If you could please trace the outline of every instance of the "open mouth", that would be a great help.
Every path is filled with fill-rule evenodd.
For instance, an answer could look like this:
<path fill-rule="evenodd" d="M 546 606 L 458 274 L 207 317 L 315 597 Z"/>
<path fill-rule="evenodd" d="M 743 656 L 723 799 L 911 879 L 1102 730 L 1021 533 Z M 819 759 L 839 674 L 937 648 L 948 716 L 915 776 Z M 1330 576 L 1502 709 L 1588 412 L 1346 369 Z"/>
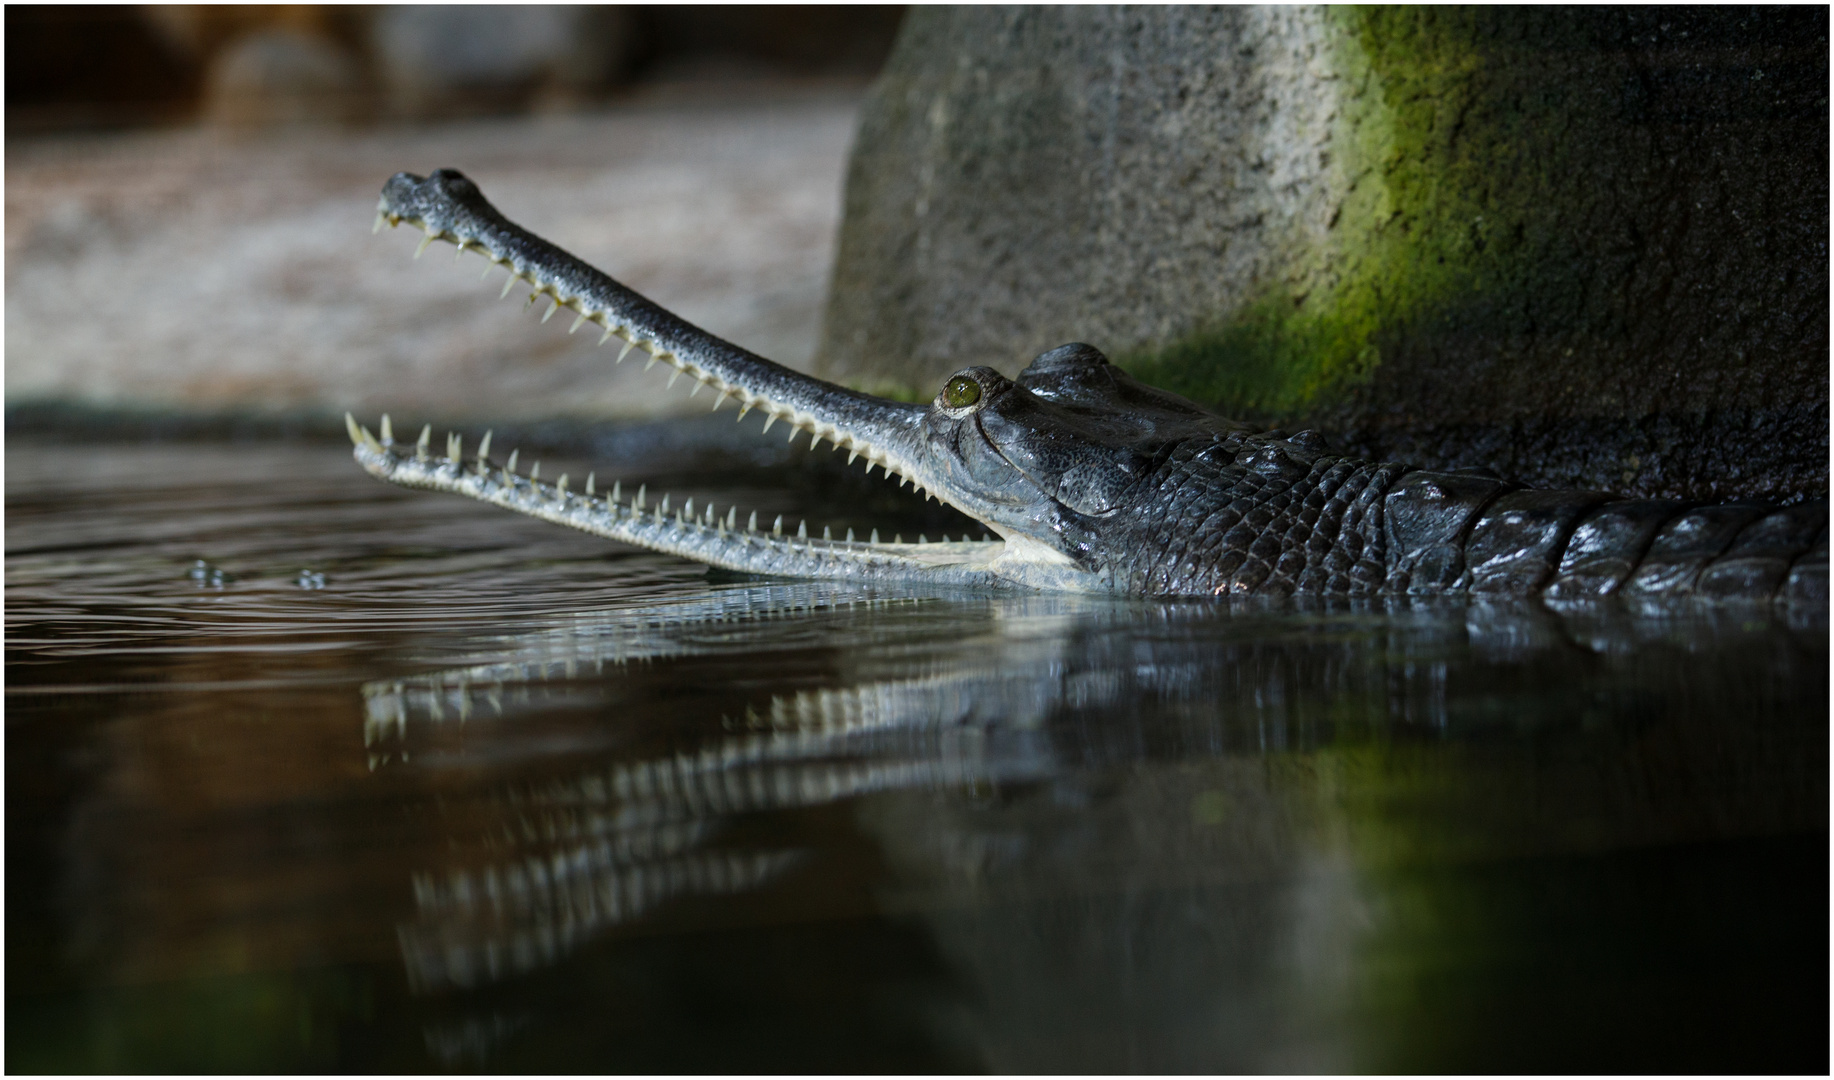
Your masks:
<path fill-rule="evenodd" d="M 530 286 L 527 303 L 548 300 L 544 323 L 563 307 L 573 314 L 569 334 L 590 322 L 600 329 L 600 346 L 618 340 L 617 363 L 640 350 L 647 369 L 666 362 L 671 387 L 686 375 L 689 398 L 707 388 L 716 412 L 731 398 L 742 420 L 753 408 L 765 414 L 765 432 L 780 421 L 788 425 L 790 442 L 806 431 L 813 449 L 825 440 L 848 452 L 848 464 L 865 458 L 868 475 L 875 466 L 927 497 L 944 502 L 917 451 L 923 407 L 871 397 L 784 368 L 694 327 L 565 252 L 507 221 L 460 173 L 441 169 L 425 179 L 402 173 L 390 180 L 379 203 L 375 226 L 409 224 L 424 231 L 416 258 L 437 239 L 477 253 L 509 274 L 499 295 L 506 298 L 520 281 Z M 356 458 L 369 473 L 403 486 L 451 492 L 574 528 L 743 572 L 812 576 L 920 577 L 933 580 L 983 581 L 1006 546 L 986 531 L 978 538 L 882 537 L 876 528 L 861 538 L 851 528 L 839 537 L 826 525 L 816 537 L 804 521 L 790 528 L 780 515 L 763 521 L 756 512 L 653 496 L 644 485 L 628 491 L 619 480 L 605 488 L 591 472 L 577 486 L 568 474 L 544 481 L 537 465 L 521 476 L 515 450 L 501 463 L 491 458 L 489 433 L 468 458 L 459 435 L 447 435 L 443 455 L 434 451 L 430 426 L 411 445 L 398 443 L 386 415 L 376 435 L 347 415 Z"/>

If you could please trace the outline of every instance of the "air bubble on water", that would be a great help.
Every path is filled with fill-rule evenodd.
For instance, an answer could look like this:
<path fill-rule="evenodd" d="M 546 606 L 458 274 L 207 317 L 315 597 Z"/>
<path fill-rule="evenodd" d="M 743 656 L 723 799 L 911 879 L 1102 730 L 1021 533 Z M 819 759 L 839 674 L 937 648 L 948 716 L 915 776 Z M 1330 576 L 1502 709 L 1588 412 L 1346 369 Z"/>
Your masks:
<path fill-rule="evenodd" d="M 227 572 L 203 559 L 196 559 L 187 576 L 200 588 L 222 588 L 236 579 Z"/>

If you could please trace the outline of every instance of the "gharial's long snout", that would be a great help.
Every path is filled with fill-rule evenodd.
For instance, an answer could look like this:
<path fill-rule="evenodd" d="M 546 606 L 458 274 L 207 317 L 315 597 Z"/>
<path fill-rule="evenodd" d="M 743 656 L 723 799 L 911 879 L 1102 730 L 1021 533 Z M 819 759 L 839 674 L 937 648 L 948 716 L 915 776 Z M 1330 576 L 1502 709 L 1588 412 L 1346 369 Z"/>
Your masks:
<path fill-rule="evenodd" d="M 386 182 L 377 210 L 376 226 L 412 224 L 426 233 L 417 255 L 436 239 L 456 244 L 461 255 L 471 249 L 510 272 L 502 293 L 506 296 L 518 279 L 533 286 L 531 300 L 545 295 L 551 304 L 543 321 L 563 306 L 576 314 L 570 333 L 589 321 L 602 329 L 600 345 L 620 338 L 619 362 L 635 347 L 649 354 L 650 365 L 662 360 L 713 392 L 715 410 L 729 397 L 738 401 L 740 417 L 755 408 L 810 434 L 849 449 L 922 486 L 921 465 L 915 452 L 915 429 L 925 411 L 920 407 L 856 392 L 782 367 L 690 324 L 565 251 L 512 223 L 486 200 L 476 184 L 454 169 L 440 169 L 425 178 L 402 171 Z"/>
<path fill-rule="evenodd" d="M 864 394 L 790 370 L 698 328 L 504 217 L 462 173 L 443 168 L 426 177 L 399 172 L 386 183 L 377 210 L 376 229 L 408 223 L 425 233 L 415 257 L 440 239 L 507 269 L 504 296 L 521 280 L 531 286 L 530 300 L 549 299 L 545 321 L 563 306 L 575 313 L 570 333 L 589 322 L 601 329 L 600 345 L 619 339 L 618 363 L 634 349 L 647 353 L 647 367 L 663 362 L 694 381 L 690 396 L 704 386 L 713 392 L 713 409 L 733 398 L 741 418 L 754 408 L 766 414 L 765 429 L 780 420 L 810 435 L 812 447 L 825 439 L 893 476 L 980 519 L 954 499 L 924 451 L 924 407 Z M 751 514 L 742 526 L 735 508 L 721 515 L 708 505 L 697 514 L 691 501 L 672 510 L 668 496 L 652 505 L 643 489 L 629 496 L 616 483 L 607 494 L 589 476 L 584 492 L 573 492 L 564 476 L 554 483 L 516 475 L 516 454 L 501 466 L 489 458 L 488 435 L 473 462 L 465 462 L 458 436 L 448 436 L 445 455 L 435 454 L 426 430 L 411 450 L 395 443 L 386 416 L 379 437 L 349 419 L 356 458 L 369 473 L 404 486 L 452 492 L 607 537 L 749 573 L 990 585 L 1028 583 L 1025 562 L 999 540 L 907 544 L 869 539 L 784 536 L 780 519 L 766 531 Z M 1064 587 L 1061 560 L 1049 560 L 1050 587 Z"/>

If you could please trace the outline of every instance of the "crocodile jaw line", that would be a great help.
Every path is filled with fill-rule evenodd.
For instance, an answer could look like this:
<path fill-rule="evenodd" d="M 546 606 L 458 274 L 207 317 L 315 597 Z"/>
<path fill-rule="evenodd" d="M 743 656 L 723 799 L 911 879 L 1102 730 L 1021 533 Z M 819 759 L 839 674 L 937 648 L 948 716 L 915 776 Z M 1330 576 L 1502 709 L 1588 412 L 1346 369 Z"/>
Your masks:
<path fill-rule="evenodd" d="M 519 280 L 532 286 L 527 302 L 548 299 L 544 322 L 563 307 L 573 313 L 571 333 L 588 321 L 601 329 L 600 345 L 620 339 L 619 363 L 634 348 L 672 367 L 671 383 L 684 374 L 691 379 L 690 397 L 704 386 L 714 391 L 714 411 L 729 397 L 739 402 L 739 419 L 754 408 L 766 414 L 765 430 L 779 420 L 810 436 L 812 449 L 826 439 L 885 471 L 998 532 L 997 527 L 949 497 L 923 459 L 921 427 L 925 409 L 859 393 L 781 367 L 695 327 L 567 253 L 508 221 L 459 173 L 441 169 L 425 179 L 403 172 L 390 179 L 378 204 L 375 226 L 410 224 L 423 232 L 416 259 L 437 239 L 477 253 L 509 273 L 502 296 Z M 1092 587 L 1064 556 L 1037 541 L 895 544 L 807 539 L 738 528 L 729 519 L 669 518 L 662 503 L 652 512 L 637 495 L 624 507 L 609 498 L 574 495 L 561 486 L 523 477 L 482 458 L 470 469 L 458 456 L 432 457 L 424 439 L 410 455 L 396 448 L 385 416 L 380 440 L 347 417 L 356 459 L 371 474 L 399 485 L 459 494 L 585 531 L 734 570 L 802 577 L 862 576 L 877 579 L 992 585 L 1026 584 L 1058 589 Z"/>

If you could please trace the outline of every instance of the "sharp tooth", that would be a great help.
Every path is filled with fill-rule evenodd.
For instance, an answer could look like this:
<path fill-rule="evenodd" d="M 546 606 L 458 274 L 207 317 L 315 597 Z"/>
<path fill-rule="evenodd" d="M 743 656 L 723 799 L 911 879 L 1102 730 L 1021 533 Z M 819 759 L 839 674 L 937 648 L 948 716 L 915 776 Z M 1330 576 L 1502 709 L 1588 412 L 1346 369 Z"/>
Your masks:
<path fill-rule="evenodd" d="M 626 340 L 617 357 L 616 363 L 621 363 L 628 353 L 634 346 L 633 342 Z"/>
<path fill-rule="evenodd" d="M 380 422 L 380 436 L 382 441 L 386 443 L 393 443 L 391 418 L 387 413 L 382 415 Z"/>
<path fill-rule="evenodd" d="M 824 526 L 822 539 L 825 541 L 832 541 L 831 530 L 829 526 Z"/>
<path fill-rule="evenodd" d="M 469 241 L 465 239 L 461 239 L 456 243 L 455 258 L 455 262 L 459 261 L 465 251 L 469 245 Z"/>
<path fill-rule="evenodd" d="M 519 454 L 519 448 L 513 449 L 505 465 L 505 472 L 510 475 L 514 475 Z"/>
<path fill-rule="evenodd" d="M 810 433 L 811 437 L 809 450 L 813 451 L 819 447 L 821 440 L 821 435 L 816 431 L 812 429 Z"/>
<path fill-rule="evenodd" d="M 561 305 L 557 295 L 552 298 L 551 305 L 540 321 L 545 324 L 558 309 Z"/>
<path fill-rule="evenodd" d="M 725 521 L 725 527 L 730 530 L 736 527 L 736 505 L 730 509 Z"/>
<path fill-rule="evenodd" d="M 801 429 L 792 425 L 788 437 L 787 441 L 792 443 L 797 435 L 801 433 Z"/>
<path fill-rule="evenodd" d="M 762 430 L 764 433 L 768 433 L 769 428 L 775 423 L 778 418 L 775 412 L 767 413 L 767 417 Z"/>
<path fill-rule="evenodd" d="M 755 510 L 748 516 L 747 532 L 757 532 L 757 513 Z"/>
<path fill-rule="evenodd" d="M 722 389 L 716 396 L 711 411 L 716 412 L 728 397 L 728 392 Z"/>
<path fill-rule="evenodd" d="M 615 327 L 607 326 L 601 336 L 597 344 L 602 347 L 613 335 Z"/>
<path fill-rule="evenodd" d="M 660 510 L 664 513 L 668 512 L 670 503 L 671 495 L 665 492 L 660 505 Z"/>
<path fill-rule="evenodd" d="M 621 481 L 614 481 L 614 485 L 610 498 L 610 502 L 614 504 L 618 503 L 621 499 Z"/>
<path fill-rule="evenodd" d="M 518 275 L 512 270 L 501 291 L 499 299 L 505 299 L 518 279 Z"/>
<path fill-rule="evenodd" d="M 685 517 L 690 518 L 694 517 L 693 503 L 693 499 L 689 498 L 686 503 L 682 512 Z"/>
<path fill-rule="evenodd" d="M 595 495 L 595 473 L 590 471 L 585 484 L 584 493 L 589 497 Z"/>
<path fill-rule="evenodd" d="M 556 482 L 556 487 L 559 493 L 564 497 L 567 493 L 569 482 L 569 474 L 563 473 Z"/>
<path fill-rule="evenodd" d="M 680 368 L 673 370 L 666 384 L 665 388 L 671 388 L 682 373 Z"/>
<path fill-rule="evenodd" d="M 489 455 L 489 450 L 493 432 L 492 430 L 487 430 L 486 434 L 481 440 L 478 453 L 478 459 L 481 464 L 487 460 Z"/>
<path fill-rule="evenodd" d="M 869 539 L 869 543 L 876 545 L 880 543 L 878 530 L 876 528 L 871 531 Z"/>
<path fill-rule="evenodd" d="M 576 318 L 568 331 L 569 335 L 575 332 L 587 319 L 587 315 L 582 311 Z"/>
<path fill-rule="evenodd" d="M 696 378 L 687 396 L 691 399 L 704 384 L 699 378 Z"/>
<path fill-rule="evenodd" d="M 652 353 L 646 362 L 644 370 L 649 371 L 661 357 L 657 354 Z M 645 351 L 649 352 L 646 346 Z"/>
<path fill-rule="evenodd" d="M 632 504 L 635 509 L 642 510 L 646 504 L 647 489 L 646 484 L 640 484 L 639 490 Z"/>
<path fill-rule="evenodd" d="M 378 210 L 375 219 L 372 229 L 372 235 L 378 233 L 385 221 L 385 216 L 381 210 Z"/>
<path fill-rule="evenodd" d="M 782 517 L 780 514 L 775 520 L 772 527 L 772 536 L 782 536 Z"/>
<path fill-rule="evenodd" d="M 373 450 L 379 451 L 383 449 L 382 445 L 369 431 L 366 427 L 360 427 L 360 433 L 363 440 L 368 447 Z"/>
<path fill-rule="evenodd" d="M 928 543 L 926 535 L 920 533 L 918 540 L 918 544 L 926 544 Z"/>
<path fill-rule="evenodd" d="M 431 430 L 430 424 L 426 424 L 416 441 L 416 455 L 418 459 L 425 460 L 430 446 Z"/>
<path fill-rule="evenodd" d="M 415 259 L 419 258 L 433 241 L 435 237 L 432 232 L 428 232 L 423 238 L 417 247 L 415 254 Z"/>
<path fill-rule="evenodd" d="M 903 544 L 901 533 L 895 533 L 893 544 Z"/>
<path fill-rule="evenodd" d="M 537 459 L 533 466 L 529 477 L 531 481 L 539 481 L 541 461 Z"/>
<path fill-rule="evenodd" d="M 849 528 L 846 534 L 845 541 L 849 543 L 853 543 L 855 538 L 853 529 Z"/>
<path fill-rule="evenodd" d="M 455 433 L 449 433 L 447 443 L 447 449 L 446 458 L 456 463 L 462 458 L 462 437 Z"/>
<path fill-rule="evenodd" d="M 800 539 L 807 539 L 808 534 L 806 527 L 806 520 L 804 520 L 799 522 L 797 537 Z"/>
<path fill-rule="evenodd" d="M 495 265 L 494 261 L 490 261 L 488 258 L 480 277 L 480 281 L 484 280 Z"/>
<path fill-rule="evenodd" d="M 846 463 L 849 467 L 859 455 L 857 448 L 850 452 L 849 457 Z"/>
<path fill-rule="evenodd" d="M 741 421 L 753 407 L 750 402 L 741 402 L 737 415 L 736 421 Z"/>

